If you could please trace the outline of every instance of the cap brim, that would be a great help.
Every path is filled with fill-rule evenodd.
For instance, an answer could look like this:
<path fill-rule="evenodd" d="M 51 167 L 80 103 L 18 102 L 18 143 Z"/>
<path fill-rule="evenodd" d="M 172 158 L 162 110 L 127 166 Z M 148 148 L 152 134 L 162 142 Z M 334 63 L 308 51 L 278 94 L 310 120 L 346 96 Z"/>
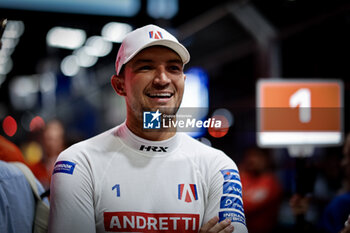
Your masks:
<path fill-rule="evenodd" d="M 128 57 L 123 63 L 124 64 L 125 64 L 131 60 L 134 57 L 142 50 L 149 47 L 157 45 L 163 46 L 167 47 L 171 49 L 179 55 L 183 63 L 183 64 L 187 64 L 189 62 L 190 58 L 189 52 L 187 50 L 184 46 L 177 42 L 171 40 L 163 39 L 161 40 L 156 40 L 144 45 L 145 46 L 141 47 Z"/>

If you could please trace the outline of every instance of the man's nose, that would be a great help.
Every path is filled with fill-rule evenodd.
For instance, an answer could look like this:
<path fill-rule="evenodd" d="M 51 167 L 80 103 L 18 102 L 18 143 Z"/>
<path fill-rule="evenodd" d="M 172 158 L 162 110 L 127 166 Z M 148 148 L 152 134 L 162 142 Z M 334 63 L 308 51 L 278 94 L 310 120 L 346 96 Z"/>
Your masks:
<path fill-rule="evenodd" d="M 164 86 L 168 85 L 171 81 L 170 78 L 169 78 L 165 68 L 161 66 L 156 69 L 156 73 L 154 78 L 153 81 L 154 84 L 160 86 Z"/>

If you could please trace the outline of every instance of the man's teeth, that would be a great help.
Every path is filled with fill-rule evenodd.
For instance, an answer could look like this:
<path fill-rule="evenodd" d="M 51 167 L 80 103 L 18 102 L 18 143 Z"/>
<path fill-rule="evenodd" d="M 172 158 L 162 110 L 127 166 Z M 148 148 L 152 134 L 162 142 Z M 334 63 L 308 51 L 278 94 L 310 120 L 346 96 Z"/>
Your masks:
<path fill-rule="evenodd" d="M 161 98 L 168 98 L 172 96 L 172 94 L 170 93 L 156 93 L 154 94 L 149 94 L 149 96 L 153 98 L 158 98 L 156 97 Z"/>

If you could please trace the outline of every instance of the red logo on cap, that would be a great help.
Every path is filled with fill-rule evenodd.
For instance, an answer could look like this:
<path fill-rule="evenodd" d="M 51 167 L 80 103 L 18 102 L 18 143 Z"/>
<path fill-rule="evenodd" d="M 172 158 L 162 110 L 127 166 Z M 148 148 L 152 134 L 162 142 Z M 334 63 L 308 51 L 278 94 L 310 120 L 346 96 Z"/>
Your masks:
<path fill-rule="evenodd" d="M 163 38 L 163 37 L 160 31 L 149 31 L 149 37 L 152 39 L 159 39 Z"/>

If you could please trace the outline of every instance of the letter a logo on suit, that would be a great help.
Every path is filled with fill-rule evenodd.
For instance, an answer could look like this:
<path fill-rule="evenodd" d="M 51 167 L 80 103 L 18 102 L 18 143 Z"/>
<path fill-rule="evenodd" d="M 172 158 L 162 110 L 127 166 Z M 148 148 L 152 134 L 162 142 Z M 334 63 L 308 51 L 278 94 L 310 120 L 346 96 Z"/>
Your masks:
<path fill-rule="evenodd" d="M 149 31 L 149 37 L 152 39 L 162 39 L 163 37 L 160 31 Z"/>
<path fill-rule="evenodd" d="M 193 201 L 198 200 L 198 197 L 196 184 L 179 184 L 178 187 L 178 199 L 189 203 Z"/>

